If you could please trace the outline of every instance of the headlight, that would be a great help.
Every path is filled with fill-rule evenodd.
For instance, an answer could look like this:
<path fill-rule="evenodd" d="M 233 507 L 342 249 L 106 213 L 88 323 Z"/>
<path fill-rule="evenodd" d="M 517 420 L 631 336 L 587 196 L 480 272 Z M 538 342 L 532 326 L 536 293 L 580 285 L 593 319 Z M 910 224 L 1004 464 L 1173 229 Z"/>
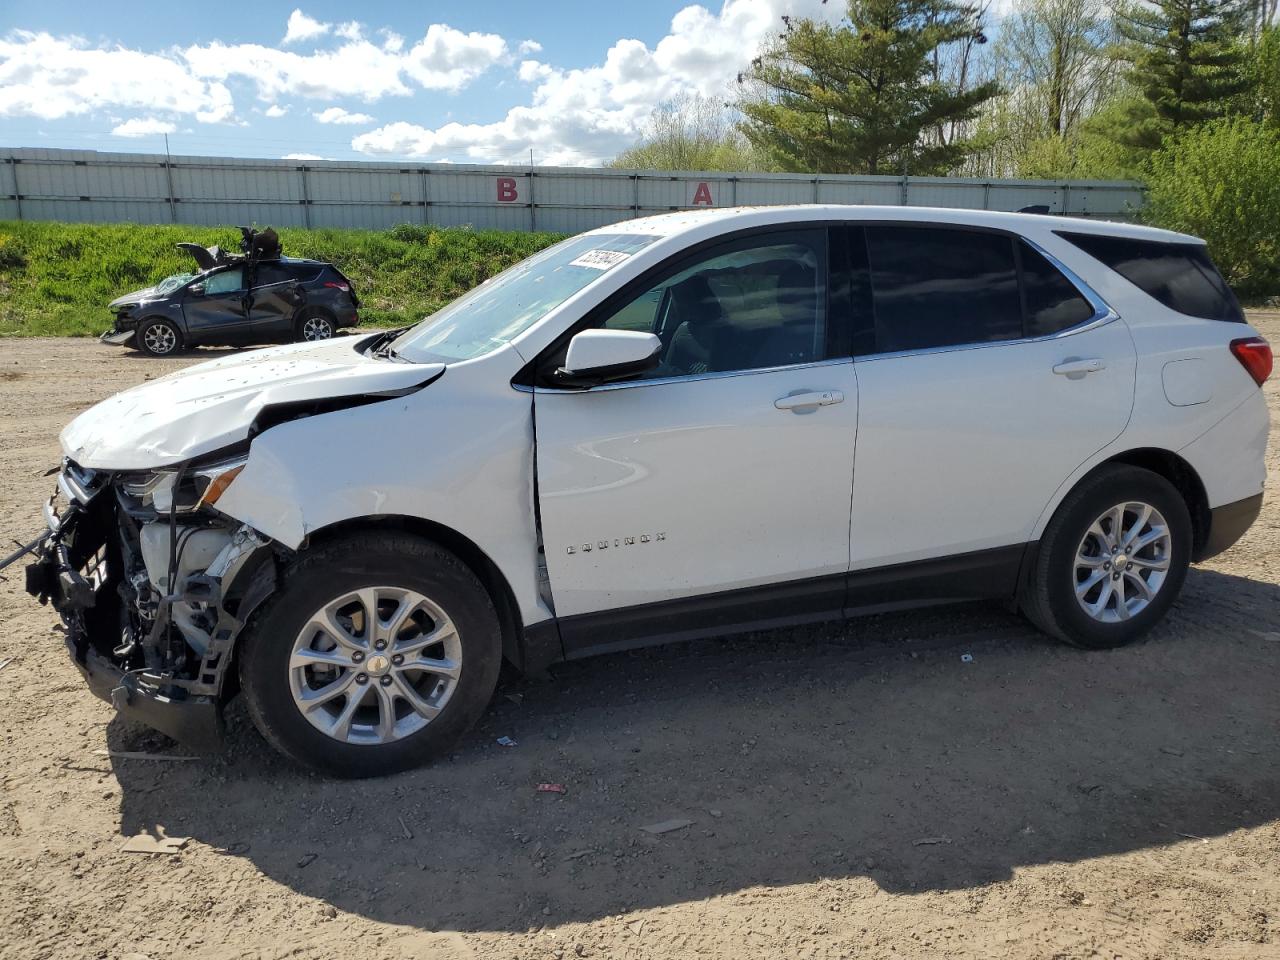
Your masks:
<path fill-rule="evenodd" d="M 197 488 L 200 492 L 200 498 L 197 504 L 197 509 L 216 503 L 226 490 L 246 466 L 248 455 L 204 467 L 195 472 Z"/>
<path fill-rule="evenodd" d="M 158 514 L 187 513 L 216 503 L 247 463 L 248 454 L 189 469 L 183 473 L 181 486 L 175 491 L 180 470 L 165 470 L 134 477 L 124 483 L 125 492 L 140 499 L 143 505 L 154 507 Z"/>

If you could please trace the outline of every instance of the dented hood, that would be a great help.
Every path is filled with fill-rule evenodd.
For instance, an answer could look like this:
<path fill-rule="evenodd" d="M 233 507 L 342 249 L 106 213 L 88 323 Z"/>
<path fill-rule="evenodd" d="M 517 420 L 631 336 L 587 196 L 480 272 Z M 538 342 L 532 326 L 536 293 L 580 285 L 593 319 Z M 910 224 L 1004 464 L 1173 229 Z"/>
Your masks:
<path fill-rule="evenodd" d="M 417 389 L 441 374 L 444 365 L 406 363 L 367 357 L 356 351 L 357 338 L 341 339 L 251 351 L 197 365 L 116 394 L 79 415 L 60 435 L 64 454 L 86 468 L 141 471 L 166 466 L 206 454 L 245 439 L 258 413 L 271 406 L 346 397 L 394 395 Z"/>

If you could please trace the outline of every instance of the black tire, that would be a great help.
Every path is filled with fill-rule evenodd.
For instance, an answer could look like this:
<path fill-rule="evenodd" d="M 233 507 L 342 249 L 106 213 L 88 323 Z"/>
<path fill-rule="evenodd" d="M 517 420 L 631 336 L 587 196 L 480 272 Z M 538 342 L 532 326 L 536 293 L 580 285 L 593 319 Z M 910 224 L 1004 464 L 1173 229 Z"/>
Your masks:
<path fill-rule="evenodd" d="M 280 589 L 252 615 L 240 647 L 240 678 L 250 717 L 269 744 L 299 763 L 326 774 L 352 778 L 384 775 L 416 767 L 446 753 L 487 708 L 497 683 L 502 655 L 501 627 L 490 596 L 470 569 L 451 552 L 411 534 L 350 535 L 309 550 L 283 574 Z M 462 668 L 453 691 L 440 713 L 415 732 L 383 744 L 355 744 L 333 738 L 312 724 L 295 703 L 290 684 L 289 664 L 295 640 L 307 622 L 326 600 L 361 587 L 384 586 L 418 591 L 442 607 L 456 626 L 462 652 Z"/>
<path fill-rule="evenodd" d="M 301 312 L 295 322 L 295 336 L 297 341 L 306 341 L 311 342 L 332 339 L 337 333 L 337 328 L 332 316 L 325 311 L 317 309 L 312 309 Z"/>
<path fill-rule="evenodd" d="M 1102 467 L 1085 478 L 1062 502 L 1043 534 L 1021 598 L 1022 611 L 1042 631 L 1072 645 L 1092 649 L 1114 648 L 1133 641 L 1156 625 L 1176 599 L 1184 581 L 1191 554 L 1193 534 L 1189 510 L 1179 491 L 1162 476 L 1130 465 L 1114 464 Z M 1110 508 L 1127 501 L 1149 504 L 1162 514 L 1170 535 L 1168 565 L 1163 581 L 1145 607 L 1126 619 L 1106 623 L 1089 616 L 1076 597 L 1077 578 L 1076 555 L 1091 525 Z M 1107 564 L 1112 579 L 1117 573 Z"/>
<path fill-rule="evenodd" d="M 134 339 L 136 347 L 144 354 L 154 357 L 169 357 L 177 354 L 183 349 L 183 335 L 175 324 L 165 318 L 147 318 L 142 321 L 137 328 Z"/>

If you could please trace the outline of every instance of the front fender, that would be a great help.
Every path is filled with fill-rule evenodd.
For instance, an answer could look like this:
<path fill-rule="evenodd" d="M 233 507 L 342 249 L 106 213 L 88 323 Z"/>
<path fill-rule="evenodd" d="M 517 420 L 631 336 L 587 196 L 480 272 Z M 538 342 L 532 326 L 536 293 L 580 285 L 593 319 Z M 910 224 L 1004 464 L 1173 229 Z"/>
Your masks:
<path fill-rule="evenodd" d="M 510 585 L 526 625 L 546 619 L 550 614 L 538 596 L 531 395 L 481 376 L 466 376 L 452 370 L 438 382 L 414 394 L 291 421 L 272 427 L 253 439 L 247 465 L 217 502 L 217 508 L 291 549 L 303 548 L 309 534 L 335 524 L 389 515 L 413 517 L 450 528 L 470 540 L 492 560 Z"/>

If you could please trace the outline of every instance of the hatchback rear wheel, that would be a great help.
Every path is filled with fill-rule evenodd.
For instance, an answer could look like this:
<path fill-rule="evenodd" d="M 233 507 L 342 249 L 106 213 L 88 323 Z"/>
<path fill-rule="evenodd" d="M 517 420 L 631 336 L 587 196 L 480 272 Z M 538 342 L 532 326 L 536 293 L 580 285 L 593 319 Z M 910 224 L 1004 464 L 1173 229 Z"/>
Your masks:
<path fill-rule="evenodd" d="M 310 311 L 301 316 L 297 323 L 298 339 L 304 341 L 317 341 L 330 339 L 336 335 L 336 328 L 331 318 L 320 311 Z"/>
<path fill-rule="evenodd" d="M 1040 540 L 1038 554 L 1022 598 L 1023 610 L 1040 629 L 1073 645 L 1090 648 L 1116 647 L 1144 634 L 1162 618 L 1179 593 L 1186 574 L 1192 547 L 1192 529 L 1189 512 L 1178 490 L 1163 477 L 1138 467 L 1118 464 L 1103 467 L 1085 479 L 1062 503 Z"/>

